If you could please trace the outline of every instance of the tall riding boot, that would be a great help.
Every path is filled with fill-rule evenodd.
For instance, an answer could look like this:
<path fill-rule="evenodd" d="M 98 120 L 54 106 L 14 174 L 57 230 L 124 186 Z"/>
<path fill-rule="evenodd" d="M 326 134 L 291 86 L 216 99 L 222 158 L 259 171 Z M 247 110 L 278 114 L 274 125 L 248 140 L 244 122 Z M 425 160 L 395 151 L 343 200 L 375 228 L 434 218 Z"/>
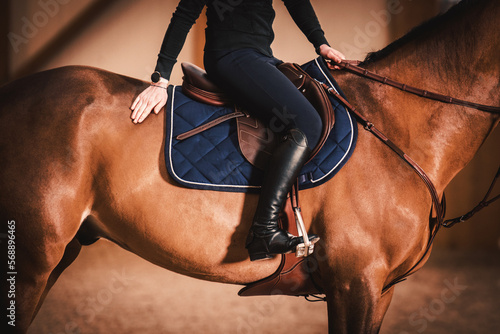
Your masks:
<path fill-rule="evenodd" d="M 283 140 L 274 151 L 271 160 L 269 164 L 251 229 L 247 238 L 246 244 L 250 257 L 251 261 L 269 259 L 278 254 L 283 254 L 293 252 L 300 243 L 303 243 L 303 238 L 294 236 L 286 232 L 278 227 L 278 221 L 281 210 L 293 185 L 296 180 L 301 169 L 312 151 L 308 148 L 306 136 L 299 129 L 292 129 L 288 131 Z M 320 238 L 311 234 L 309 239 L 314 243 Z"/>

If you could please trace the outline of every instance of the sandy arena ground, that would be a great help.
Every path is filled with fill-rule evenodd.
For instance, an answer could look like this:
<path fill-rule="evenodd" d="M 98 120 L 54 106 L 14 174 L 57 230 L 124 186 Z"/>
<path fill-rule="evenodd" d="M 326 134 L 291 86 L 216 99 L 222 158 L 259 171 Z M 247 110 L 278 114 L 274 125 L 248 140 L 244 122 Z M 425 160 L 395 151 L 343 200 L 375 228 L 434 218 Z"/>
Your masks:
<path fill-rule="evenodd" d="M 29 334 L 128 333 L 303 333 L 327 333 L 326 304 L 322 302 L 310 303 L 301 298 L 289 297 L 237 297 L 240 287 L 201 281 L 176 274 L 155 266 L 109 242 L 100 241 L 94 245 L 84 248 L 76 262 L 65 271 L 52 290 L 30 329 Z M 401 334 L 420 333 L 500 333 L 500 253 L 456 252 L 434 250 L 428 263 L 417 273 L 398 285 L 381 332 Z"/>

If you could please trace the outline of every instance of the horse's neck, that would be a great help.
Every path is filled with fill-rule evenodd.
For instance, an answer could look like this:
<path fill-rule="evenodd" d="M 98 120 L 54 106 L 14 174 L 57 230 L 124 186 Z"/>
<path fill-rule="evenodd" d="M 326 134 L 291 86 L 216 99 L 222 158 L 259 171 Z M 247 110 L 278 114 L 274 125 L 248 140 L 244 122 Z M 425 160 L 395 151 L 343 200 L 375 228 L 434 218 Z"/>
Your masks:
<path fill-rule="evenodd" d="M 420 88 L 483 104 L 500 106 L 500 63 L 498 55 L 500 51 L 500 40 L 496 20 L 500 12 L 500 6 L 496 1 L 485 1 L 488 5 L 475 7 L 464 17 L 447 18 L 447 26 L 438 23 L 434 33 L 427 37 L 421 36 L 413 42 L 409 42 L 380 61 L 372 65 L 375 71 Z M 392 105 L 386 104 L 385 111 L 396 124 L 396 136 L 400 138 L 407 147 L 409 155 L 414 157 L 428 173 L 439 190 L 443 190 L 452 178 L 470 161 L 493 128 L 498 122 L 498 116 L 468 108 L 445 104 L 416 97 L 411 97 L 404 93 L 394 96 L 394 92 L 391 88 L 379 87 L 375 94 L 386 99 L 399 102 Z M 392 120 L 383 119 L 384 123 Z"/>

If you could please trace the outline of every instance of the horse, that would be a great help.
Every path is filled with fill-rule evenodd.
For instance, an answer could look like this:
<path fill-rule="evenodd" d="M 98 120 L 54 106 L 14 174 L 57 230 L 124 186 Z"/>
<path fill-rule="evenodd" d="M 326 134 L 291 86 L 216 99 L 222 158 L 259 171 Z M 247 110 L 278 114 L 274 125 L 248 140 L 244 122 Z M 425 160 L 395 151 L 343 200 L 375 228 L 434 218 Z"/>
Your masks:
<path fill-rule="evenodd" d="M 105 238 L 165 269 L 200 279 L 231 284 L 244 284 L 266 278 L 277 269 L 279 258 L 252 263 L 244 247 L 258 195 L 187 189 L 176 184 L 167 173 L 164 160 L 165 113 L 149 117 L 143 124 L 135 125 L 130 121 L 130 104 L 149 83 L 94 68 L 71 66 L 40 72 L 7 84 L 0 89 L 0 167 L 0 210 L 2 222 L 7 222 L 10 249 L 15 249 L 15 256 L 10 258 L 15 281 L 15 299 L 10 299 L 7 307 L 14 305 L 14 331 L 25 333 L 60 274 L 74 261 L 82 247 L 99 238 Z M 356 151 L 340 172 L 331 180 L 316 188 L 300 191 L 301 206 L 307 229 L 321 237 L 314 255 L 321 274 L 319 284 L 323 287 L 328 311 L 329 333 L 378 333 L 395 288 L 384 289 L 389 283 L 412 268 L 416 270 L 425 263 L 430 229 L 431 196 L 423 182 L 398 156 L 360 126 Z M 496 24 L 500 11 L 500 2 L 492 0 L 464 0 L 446 13 L 420 26 L 387 47 L 369 56 L 362 65 L 372 71 L 452 96 L 490 105 L 500 105 L 500 33 Z M 440 197 L 449 182 L 470 160 L 499 121 L 499 115 L 421 98 L 357 76 L 347 71 L 331 71 L 351 103 L 390 137 L 427 172 Z M 2 299 L 13 290 L 2 280 Z"/>

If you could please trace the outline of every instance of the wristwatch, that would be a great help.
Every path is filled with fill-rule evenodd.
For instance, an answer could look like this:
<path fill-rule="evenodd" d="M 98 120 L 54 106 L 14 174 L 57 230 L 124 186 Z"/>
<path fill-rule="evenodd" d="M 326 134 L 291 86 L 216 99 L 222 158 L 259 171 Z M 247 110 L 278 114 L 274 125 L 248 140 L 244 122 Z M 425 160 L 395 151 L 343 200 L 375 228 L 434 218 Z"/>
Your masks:
<path fill-rule="evenodd" d="M 162 77 L 160 72 L 159 71 L 155 71 L 151 76 L 151 81 L 154 83 L 158 83 Z"/>

